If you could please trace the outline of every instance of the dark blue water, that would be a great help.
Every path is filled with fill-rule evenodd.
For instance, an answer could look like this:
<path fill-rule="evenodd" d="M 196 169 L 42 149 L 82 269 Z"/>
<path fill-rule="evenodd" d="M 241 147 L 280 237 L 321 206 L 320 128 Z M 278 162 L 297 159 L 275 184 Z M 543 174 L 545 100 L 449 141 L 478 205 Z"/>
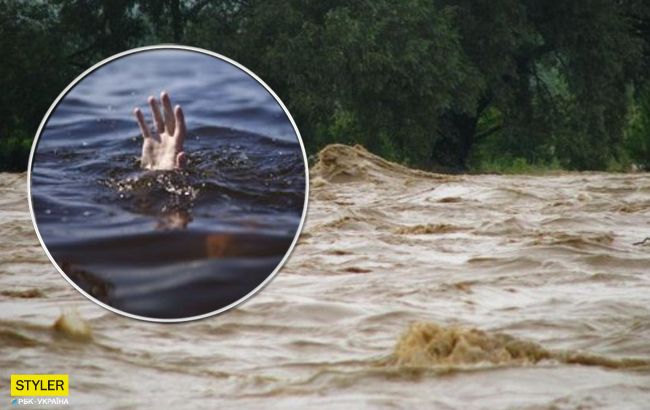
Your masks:
<path fill-rule="evenodd" d="M 98 69 L 78 83 L 54 109 L 39 140 L 32 167 L 32 200 L 39 232 L 52 256 L 71 279 L 94 298 L 128 313 L 155 318 L 177 318 L 204 314 L 226 306 L 252 291 L 269 276 L 284 256 L 298 230 L 305 197 L 305 166 L 298 139 L 287 116 L 272 96 L 259 83 L 238 68 L 213 57 L 184 50 L 153 50 L 125 56 Z M 157 96 L 167 89 L 174 103 L 184 108 L 188 130 L 185 147 L 189 165 L 183 171 L 146 171 L 139 166 L 142 138 L 131 111 L 138 105 L 152 121 L 146 100 L 149 95 Z"/>

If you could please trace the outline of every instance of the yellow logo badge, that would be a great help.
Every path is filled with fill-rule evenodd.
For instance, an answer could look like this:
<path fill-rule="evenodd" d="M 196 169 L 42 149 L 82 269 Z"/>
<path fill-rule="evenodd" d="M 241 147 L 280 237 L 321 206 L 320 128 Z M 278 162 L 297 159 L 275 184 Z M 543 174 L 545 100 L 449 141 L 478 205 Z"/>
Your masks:
<path fill-rule="evenodd" d="M 11 374 L 11 396 L 68 396 L 69 390 L 69 378 L 67 374 Z"/>

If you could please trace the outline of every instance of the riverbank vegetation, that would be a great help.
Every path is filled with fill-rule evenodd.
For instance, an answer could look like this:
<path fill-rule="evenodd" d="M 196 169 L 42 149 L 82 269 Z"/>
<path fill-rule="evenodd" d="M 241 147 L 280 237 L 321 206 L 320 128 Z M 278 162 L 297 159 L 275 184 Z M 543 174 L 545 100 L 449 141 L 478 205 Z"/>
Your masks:
<path fill-rule="evenodd" d="M 650 6 L 641 0 L 556 2 L 551 0 L 388 0 L 366 1 L 336 0 L 315 1 L 255 0 L 55 0 L 48 2 L 0 0 L 0 52 L 7 57 L 0 67 L 0 169 L 25 170 L 30 141 L 50 103 L 70 81 L 98 60 L 132 47 L 160 43 L 177 43 L 206 48 L 233 58 L 253 70 L 278 93 L 295 118 L 310 154 L 333 142 L 362 144 L 375 154 L 419 168 L 448 171 L 523 172 L 551 169 L 606 170 L 650 169 Z"/>

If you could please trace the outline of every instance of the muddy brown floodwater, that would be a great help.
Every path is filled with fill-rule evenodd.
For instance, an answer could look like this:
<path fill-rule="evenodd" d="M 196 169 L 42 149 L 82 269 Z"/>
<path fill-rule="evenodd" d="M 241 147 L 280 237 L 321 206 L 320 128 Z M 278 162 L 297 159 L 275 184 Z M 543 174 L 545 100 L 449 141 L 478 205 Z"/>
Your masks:
<path fill-rule="evenodd" d="M 426 174 L 386 162 L 358 147 L 330 146 L 320 153 L 320 162 L 312 168 L 312 192 L 307 224 L 292 256 L 273 283 L 249 302 L 225 315 L 181 325 L 158 325 L 127 319 L 103 310 L 82 297 L 52 268 L 37 241 L 27 209 L 25 175 L 0 174 L 0 379 L 7 381 L 10 373 L 69 372 L 71 406 L 101 408 L 175 407 L 302 408 L 584 409 L 645 409 L 650 401 L 650 245 L 633 245 L 650 235 L 650 174 L 567 173 L 542 176 L 449 176 Z"/>

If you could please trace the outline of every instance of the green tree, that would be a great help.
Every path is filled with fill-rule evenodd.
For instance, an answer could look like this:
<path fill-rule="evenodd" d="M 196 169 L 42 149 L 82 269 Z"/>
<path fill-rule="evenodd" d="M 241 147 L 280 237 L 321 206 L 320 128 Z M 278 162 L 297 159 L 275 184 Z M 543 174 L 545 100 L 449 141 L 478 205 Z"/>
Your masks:
<path fill-rule="evenodd" d="M 57 17 L 52 8 L 45 4 L 16 1 L 0 1 L 0 54 L 4 56 L 0 69 L 0 155 L 0 168 L 7 170 L 26 170 L 27 158 L 33 134 L 52 100 L 53 90 L 62 89 L 70 75 L 60 50 L 61 45 L 58 39 L 60 32 L 57 25 Z"/>
<path fill-rule="evenodd" d="M 154 43 L 175 42 L 204 47 L 232 57 L 252 69 L 276 91 L 291 109 L 311 153 L 331 142 L 360 143 L 383 156 L 426 168 L 462 169 L 482 163 L 556 164 L 575 169 L 603 169 L 628 157 L 641 162 L 649 107 L 645 104 L 650 58 L 650 6 L 642 0 L 579 0 L 568 2 L 545 0 L 378 0 L 374 1 L 314 0 L 54 0 L 49 3 L 0 0 L 0 51 L 11 58 L 1 65 L 0 136 L 5 152 L 25 151 L 22 141 L 31 137 L 51 100 L 81 71 L 103 58 L 132 47 Z M 24 152 L 12 167 L 27 163 Z"/>
<path fill-rule="evenodd" d="M 277 1 L 230 1 L 206 8 L 191 25 L 188 40 L 233 56 L 262 75 L 287 101 L 312 151 L 331 141 L 358 142 L 381 154 L 426 166 L 465 167 L 477 144 L 499 150 L 490 155 L 508 155 L 535 162 L 560 159 L 566 167 L 598 170 L 620 155 L 627 109 L 626 89 L 639 76 L 645 38 L 639 31 L 638 16 L 642 15 L 643 3 L 635 0 L 612 2 L 604 0 L 561 2 L 546 0 L 492 0 L 390 1 L 358 2 L 339 0 L 313 2 Z"/>
<path fill-rule="evenodd" d="M 604 0 L 564 2 L 530 0 L 520 1 L 516 0 L 480 1 L 450 1 L 459 9 L 457 23 L 464 42 L 464 48 L 485 79 L 486 86 L 472 116 L 458 119 L 454 128 L 464 134 L 465 145 L 473 145 L 491 135 L 499 139 L 500 155 L 508 154 L 534 160 L 541 155 L 557 155 L 567 167 L 585 169 L 605 168 L 609 159 L 617 157 L 622 142 L 626 111 L 626 89 L 638 73 L 643 40 L 634 29 L 628 14 L 632 5 L 628 2 L 612 2 Z M 481 117 L 489 108 L 500 111 L 502 121 L 488 129 L 478 129 Z M 464 163 L 465 148 L 458 159 Z M 457 118 L 457 113 L 451 113 L 452 118 Z"/>
<path fill-rule="evenodd" d="M 207 11 L 190 32 L 196 42 L 234 57 L 260 74 L 285 100 L 296 117 L 311 151 L 333 141 L 360 143 L 383 155 L 425 166 L 431 162 L 434 145 L 442 135 L 439 120 L 442 114 L 452 107 L 460 112 L 472 105 L 480 85 L 475 83 L 475 71 L 468 65 L 462 50 L 459 37 L 452 26 L 452 9 L 438 7 L 427 1 L 411 0 L 407 1 L 389 0 L 370 2 L 340 1 L 318 2 L 280 1 L 276 0 L 241 3 Z M 211 32 L 220 21 L 226 21 L 218 35 L 207 38 L 200 33 Z M 231 32 L 223 32 L 223 27 L 230 27 Z"/>

